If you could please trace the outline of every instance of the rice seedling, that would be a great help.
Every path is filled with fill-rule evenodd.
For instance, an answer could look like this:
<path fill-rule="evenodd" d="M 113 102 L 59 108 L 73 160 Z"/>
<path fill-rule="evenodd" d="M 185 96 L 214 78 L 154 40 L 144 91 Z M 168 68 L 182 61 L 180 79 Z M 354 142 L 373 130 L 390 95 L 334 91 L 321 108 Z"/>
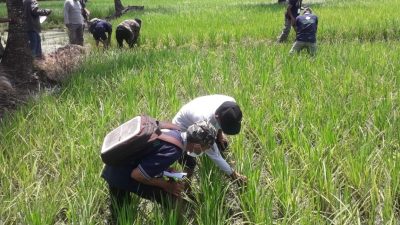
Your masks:
<path fill-rule="evenodd" d="M 139 114 L 147 114 L 168 121 L 183 104 L 196 96 L 214 93 L 221 93 L 234 96 L 242 108 L 244 115 L 241 134 L 229 138 L 231 145 L 228 157 L 236 169 L 248 177 L 247 189 L 242 189 L 224 177 L 211 161 L 205 158 L 200 160 L 196 178 L 193 180 L 195 197 L 194 212 L 185 218 L 184 222 L 196 224 L 398 224 L 400 211 L 399 146 L 399 70 L 398 17 L 395 8 L 397 1 L 309 1 L 320 19 L 318 56 L 311 58 L 305 54 L 289 56 L 290 44 L 277 45 L 273 43 L 281 28 L 283 7 L 272 1 L 256 1 L 246 2 L 221 0 L 217 1 L 157 1 L 127 2 L 123 4 L 145 5 L 145 11 L 131 13 L 113 22 L 114 26 L 125 18 L 140 17 L 144 20 L 139 49 L 123 50 L 93 51 L 79 70 L 64 82 L 61 91 L 51 94 L 43 94 L 4 118 L 0 125 L 0 185 L 0 224 L 104 224 L 110 220 L 107 186 L 100 176 L 102 166 L 99 151 L 104 135 L 119 124 Z M 133 202 L 121 208 L 119 214 L 120 224 L 176 224 L 181 218 L 175 210 L 166 210 L 133 196 Z M 109 2 L 89 2 L 88 7 L 99 16 L 110 12 Z M 60 7 L 61 2 L 39 2 L 44 7 Z"/>

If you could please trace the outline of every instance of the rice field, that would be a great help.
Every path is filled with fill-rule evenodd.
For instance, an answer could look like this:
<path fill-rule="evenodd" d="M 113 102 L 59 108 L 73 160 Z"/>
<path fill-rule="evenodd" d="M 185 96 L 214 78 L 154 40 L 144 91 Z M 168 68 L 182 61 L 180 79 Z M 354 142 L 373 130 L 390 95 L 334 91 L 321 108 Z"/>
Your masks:
<path fill-rule="evenodd" d="M 241 134 L 229 137 L 231 145 L 228 160 L 236 170 L 248 177 L 247 188 L 241 189 L 232 182 L 206 157 L 201 158 L 192 187 L 197 202 L 192 205 L 194 212 L 182 215 L 175 210 L 168 210 L 133 196 L 132 204 L 121 207 L 119 217 L 120 224 L 288 224 L 400 224 L 400 101 L 399 97 L 400 83 L 400 18 L 397 13 L 400 3 L 396 0 L 302 1 L 311 6 L 320 19 L 318 34 L 318 53 L 313 59 L 305 53 L 292 56 L 288 55 L 292 42 L 275 44 L 283 23 L 284 6 L 275 4 L 275 0 L 255 1 L 221 0 L 166 1 L 152 0 L 148 1 L 123 1 L 124 5 L 145 5 L 145 10 L 131 13 L 113 22 L 114 28 L 122 19 L 140 17 L 143 22 L 139 48 L 118 50 L 114 39 L 113 47 L 106 51 L 94 49 L 82 67 L 57 90 L 46 91 L 2 120 L 0 126 L 0 224 L 110 224 L 107 185 L 99 176 L 103 165 L 98 154 L 105 134 L 121 123 L 139 114 L 147 114 L 163 120 L 170 120 L 184 103 L 197 96 L 218 93 L 233 96 L 241 106 L 244 116 Z M 88 2 L 88 7 L 97 18 L 112 12 L 113 4 L 108 1 Z M 40 2 L 40 6 L 62 7 L 62 1 Z M 53 24 L 61 24 L 57 18 Z M 295 37 L 292 31 L 290 41 Z"/>

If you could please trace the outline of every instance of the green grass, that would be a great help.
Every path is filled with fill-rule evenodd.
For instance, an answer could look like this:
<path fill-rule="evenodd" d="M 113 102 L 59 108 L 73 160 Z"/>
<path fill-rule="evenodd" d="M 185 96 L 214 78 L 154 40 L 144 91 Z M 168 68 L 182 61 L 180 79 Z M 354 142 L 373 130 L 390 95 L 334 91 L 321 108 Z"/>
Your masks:
<path fill-rule="evenodd" d="M 206 158 L 202 158 L 193 189 L 198 202 L 196 214 L 191 218 L 199 224 L 397 224 L 400 219 L 400 153 L 399 115 L 400 65 L 397 1 L 329 1 L 311 4 L 320 18 L 318 55 L 312 59 L 306 54 L 288 56 L 291 43 L 279 45 L 273 43 L 283 23 L 282 15 L 284 8 L 269 1 L 210 1 L 182 1 L 122 2 L 126 5 L 145 5 L 145 11 L 128 14 L 112 24 L 133 16 L 144 19 L 140 47 L 132 50 L 93 51 L 83 66 L 63 86 L 60 92 L 51 94 L 46 93 L 4 118 L 0 126 L 0 224 L 104 224 L 108 217 L 106 183 L 99 177 L 102 165 L 98 150 L 106 133 L 119 124 L 139 114 L 147 114 L 169 121 L 183 104 L 196 96 L 215 93 L 221 93 L 234 96 L 244 112 L 243 128 L 240 134 L 230 138 L 231 144 L 230 159 L 235 160 L 235 168 L 249 178 L 248 189 L 240 191 Z M 178 215 L 134 198 L 134 203 L 121 209 L 120 217 L 124 224 L 176 224 Z M 99 2 L 97 10 L 89 1 L 89 6 L 104 14 L 110 2 Z M 40 1 L 41 5 L 59 3 Z"/>

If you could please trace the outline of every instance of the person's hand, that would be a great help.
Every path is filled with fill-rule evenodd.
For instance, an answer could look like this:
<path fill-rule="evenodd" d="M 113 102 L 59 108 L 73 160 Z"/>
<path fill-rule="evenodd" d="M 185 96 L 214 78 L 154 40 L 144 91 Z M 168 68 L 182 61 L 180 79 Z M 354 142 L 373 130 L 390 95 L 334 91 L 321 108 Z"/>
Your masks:
<path fill-rule="evenodd" d="M 46 15 L 47 16 L 51 14 L 52 10 L 50 9 L 45 9 L 44 11 Z"/>
<path fill-rule="evenodd" d="M 184 183 L 180 182 L 168 181 L 163 190 L 175 196 L 176 197 L 180 198 L 182 194 L 183 190 L 184 192 L 185 187 Z"/>
<path fill-rule="evenodd" d="M 230 176 L 230 177 L 233 181 L 237 183 L 241 186 L 246 186 L 247 182 L 247 177 L 238 173 L 235 170 Z"/>
<path fill-rule="evenodd" d="M 174 167 L 170 167 L 166 170 L 169 172 L 178 172 Z"/>

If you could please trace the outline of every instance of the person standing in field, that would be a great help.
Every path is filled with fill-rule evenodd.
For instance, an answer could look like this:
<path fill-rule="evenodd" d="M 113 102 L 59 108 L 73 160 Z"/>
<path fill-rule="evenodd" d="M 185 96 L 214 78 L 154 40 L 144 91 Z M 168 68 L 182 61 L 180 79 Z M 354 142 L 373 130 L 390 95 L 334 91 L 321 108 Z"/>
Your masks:
<path fill-rule="evenodd" d="M 156 202 L 167 207 L 169 203 L 179 204 L 182 199 L 182 195 L 185 190 L 185 181 L 164 180 L 163 176 L 163 172 L 168 171 L 173 164 L 184 155 L 189 154 L 200 154 L 207 149 L 214 143 L 216 135 L 216 131 L 213 126 L 205 122 L 201 122 L 192 125 L 184 132 L 177 130 L 162 129 L 164 134 L 176 140 L 184 148 L 182 149 L 176 145 L 165 141 L 159 140 L 150 145 L 143 151 L 147 152 L 139 158 L 125 164 L 116 166 L 105 165 L 101 176 L 108 183 L 111 200 L 111 210 L 114 219 L 117 218 L 116 214 L 121 205 L 130 201 L 129 193 L 134 193 L 140 197 Z"/>
<path fill-rule="evenodd" d="M 141 26 L 142 21 L 140 19 L 136 18 L 133 20 L 125 20 L 118 25 L 116 29 L 116 38 L 119 48 L 123 48 L 123 41 L 125 40 L 131 49 L 135 44 L 137 44 L 138 39 L 140 34 Z"/>
<path fill-rule="evenodd" d="M 288 3 L 288 5 L 285 14 L 285 21 L 284 26 L 280 35 L 278 38 L 277 42 L 280 43 L 287 41 L 292 25 L 295 30 L 295 21 L 296 17 L 300 14 L 301 4 L 302 4 L 302 0 L 289 0 Z"/>
<path fill-rule="evenodd" d="M 75 44 L 83 46 L 84 40 L 83 36 L 84 26 L 84 19 L 82 15 L 82 8 L 81 4 L 79 0 L 65 0 L 64 7 L 64 23 L 68 30 L 69 43 L 71 44 Z"/>
<path fill-rule="evenodd" d="M 107 21 L 96 18 L 94 18 L 90 20 L 89 25 L 89 31 L 93 36 L 96 42 L 96 46 L 98 47 L 100 41 L 103 44 L 104 48 L 108 48 L 110 45 L 112 31 L 112 27 L 111 23 L 107 22 Z"/>
<path fill-rule="evenodd" d="M 303 15 L 297 17 L 296 20 L 296 40 L 293 45 L 289 53 L 292 54 L 295 52 L 299 52 L 303 49 L 306 49 L 313 57 L 315 54 L 317 49 L 316 40 L 316 36 L 318 25 L 318 17 L 312 13 L 312 12 L 311 8 L 305 8 Z"/>
<path fill-rule="evenodd" d="M 239 133 L 241 128 L 242 112 L 235 99 L 229 96 L 221 95 L 208 95 L 195 98 L 183 106 L 173 118 L 172 123 L 177 125 L 184 131 L 193 124 L 200 121 L 206 121 L 212 124 L 217 131 L 216 141 L 211 148 L 205 151 L 206 155 L 229 177 L 233 180 L 237 180 L 240 184 L 244 184 L 248 178 L 233 170 L 223 157 L 221 152 L 223 152 L 227 147 L 227 141 L 224 134 L 231 135 L 235 135 Z M 196 162 L 195 158 L 191 157 L 193 155 L 184 155 L 183 160 L 185 165 L 185 172 L 187 172 L 189 179 L 192 175 L 196 166 Z"/>
<path fill-rule="evenodd" d="M 41 39 L 40 34 L 41 30 L 41 26 L 39 17 L 42 16 L 46 16 L 50 15 L 51 11 L 52 10 L 46 9 L 40 9 L 37 1 L 35 0 L 24 0 L 23 3 L 23 12 L 25 16 L 26 22 L 26 27 L 27 33 L 29 40 L 29 44 L 32 54 L 33 57 L 39 59 L 43 59 L 43 56 L 41 44 Z"/>

